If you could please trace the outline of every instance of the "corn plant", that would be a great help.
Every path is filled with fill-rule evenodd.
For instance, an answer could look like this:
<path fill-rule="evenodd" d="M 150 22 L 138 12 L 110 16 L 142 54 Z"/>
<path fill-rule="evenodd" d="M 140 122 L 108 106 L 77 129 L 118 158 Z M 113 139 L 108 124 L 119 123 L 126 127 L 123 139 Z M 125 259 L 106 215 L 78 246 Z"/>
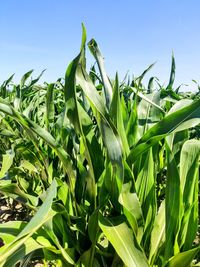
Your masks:
<path fill-rule="evenodd" d="M 87 44 L 97 63 L 98 73 L 93 66 L 88 74 L 86 67 L 86 31 L 83 25 L 82 41 L 79 54 L 69 65 L 66 72 L 64 82 L 60 79 L 54 83 L 41 86 L 36 84 L 40 77 L 30 81 L 31 71 L 24 75 L 19 85 L 11 85 L 12 76 L 0 87 L 0 122 L 1 148 L 0 193 L 19 201 L 30 210 L 31 221 L 10 221 L 0 225 L 0 235 L 4 245 L 0 249 L 0 266 L 26 266 L 32 260 L 41 260 L 47 267 L 49 261 L 56 266 L 78 266 L 82 267 L 117 266 L 143 267 L 148 266 L 181 266 L 185 267 L 193 265 L 200 248 L 194 241 L 197 235 L 199 219 L 198 204 L 198 189 L 200 144 L 196 130 L 200 123 L 200 100 L 190 95 L 186 96 L 173 89 L 175 73 L 175 61 L 173 55 L 170 78 L 167 87 L 160 86 L 155 91 L 152 84 L 159 79 L 151 77 L 147 90 L 142 83 L 143 77 L 153 65 L 148 68 L 139 76 L 130 81 L 119 83 L 118 74 L 112 82 L 106 74 L 103 57 L 94 38 Z M 12 86 L 12 90 L 8 90 L 8 86 Z"/>

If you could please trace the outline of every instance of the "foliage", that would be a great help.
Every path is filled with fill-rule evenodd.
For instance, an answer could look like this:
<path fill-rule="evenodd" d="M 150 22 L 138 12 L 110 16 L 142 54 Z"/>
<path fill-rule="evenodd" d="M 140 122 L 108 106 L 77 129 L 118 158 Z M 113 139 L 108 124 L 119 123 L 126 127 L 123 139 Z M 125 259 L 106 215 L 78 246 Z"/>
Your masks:
<path fill-rule="evenodd" d="M 147 90 L 142 83 L 142 79 L 152 65 L 139 76 L 128 82 L 119 83 L 117 73 L 114 81 L 110 80 L 106 73 L 102 55 L 94 38 L 87 44 L 97 63 L 100 76 L 93 66 L 87 74 L 85 57 L 86 33 L 84 25 L 80 53 L 68 66 L 64 82 L 60 78 L 54 83 L 41 86 L 37 85 L 39 78 L 31 79 L 32 71 L 25 74 L 18 85 L 12 84 L 12 76 L 0 86 L 0 163 L 0 193 L 16 200 L 31 210 L 32 218 L 28 221 L 10 221 L 0 225 L 0 232 L 4 245 L 0 249 L 0 266 L 26 266 L 30 260 L 42 260 L 46 265 L 48 261 L 55 261 L 57 266 L 83 266 L 87 267 L 110 266 L 189 266 L 198 253 L 200 247 L 193 244 L 197 235 L 199 219 L 198 202 L 198 188 L 200 144 L 198 130 L 200 122 L 200 100 L 198 95 L 178 93 L 179 88 L 173 89 L 175 73 L 175 61 L 173 55 L 169 83 L 166 88 L 159 85 L 159 89 L 154 90 L 155 77 L 151 77 Z"/>

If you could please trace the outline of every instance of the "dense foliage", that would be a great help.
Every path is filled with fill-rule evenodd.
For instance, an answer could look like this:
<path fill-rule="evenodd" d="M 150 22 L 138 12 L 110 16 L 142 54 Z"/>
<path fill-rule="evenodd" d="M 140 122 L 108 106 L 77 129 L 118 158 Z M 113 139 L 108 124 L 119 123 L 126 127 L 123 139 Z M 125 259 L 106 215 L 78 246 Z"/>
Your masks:
<path fill-rule="evenodd" d="M 31 80 L 32 71 L 25 74 L 18 85 L 12 84 L 12 77 L 3 83 L 0 88 L 0 192 L 3 196 L 13 199 L 25 207 L 29 215 L 25 219 L 5 222 L 0 225 L 0 236 L 3 244 L 0 250 L 0 266 L 8 267 L 17 266 L 27 266 L 33 260 L 39 260 L 46 266 L 112 267 L 117 266 L 140 267 L 153 266 L 184 267 L 197 265 L 199 249 L 198 234 L 199 213 L 198 206 L 199 157 L 200 153 L 199 128 L 200 120 L 200 101 L 198 93 L 179 93 L 179 88 L 174 89 L 175 63 L 173 55 L 169 84 L 165 87 L 161 86 L 155 77 L 151 77 L 147 89 L 143 86 L 142 79 L 151 66 L 138 77 L 119 83 L 117 74 L 113 82 L 107 77 L 104 66 L 103 58 L 96 42 L 92 39 L 87 45 L 96 60 L 98 71 L 93 67 L 87 73 L 85 57 L 86 35 L 84 26 L 80 53 L 68 66 L 64 81 L 60 79 L 50 84 L 38 85 L 39 77 Z"/>

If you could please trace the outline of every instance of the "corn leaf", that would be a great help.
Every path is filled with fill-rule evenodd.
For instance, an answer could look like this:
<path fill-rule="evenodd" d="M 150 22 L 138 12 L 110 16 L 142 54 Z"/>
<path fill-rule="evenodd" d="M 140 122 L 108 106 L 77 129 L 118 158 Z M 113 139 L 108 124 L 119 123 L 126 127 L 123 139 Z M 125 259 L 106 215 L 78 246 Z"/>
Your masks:
<path fill-rule="evenodd" d="M 27 241 L 44 223 L 50 219 L 55 215 L 53 211 L 51 210 L 51 206 L 54 198 L 56 195 L 56 184 L 55 180 L 54 180 L 48 191 L 47 197 L 46 198 L 44 202 L 39 209 L 35 215 L 22 231 L 20 233 L 13 242 L 7 245 L 3 246 L 0 250 L 0 262 L 1 264 L 5 261 Z"/>
<path fill-rule="evenodd" d="M 147 247 L 150 240 L 150 235 L 153 226 L 157 208 L 156 198 L 155 183 L 155 174 L 154 170 L 155 168 L 153 160 L 153 156 L 152 149 L 150 149 L 147 154 L 146 157 L 146 161 L 145 159 L 144 165 L 139 174 L 136 181 L 136 191 L 140 201 L 142 208 L 144 218 L 145 222 L 144 232 L 143 239 L 144 246 Z"/>
<path fill-rule="evenodd" d="M 20 262 L 20 260 L 24 259 L 27 255 L 34 251 L 36 251 L 43 248 L 42 244 L 41 246 L 37 241 L 36 242 L 33 238 L 29 237 L 30 238 L 25 241 L 24 241 L 18 249 L 11 253 L 10 254 L 6 260 L 7 261 L 1 262 L 0 261 L 0 265 L 1 267 L 16 266 L 16 264 Z"/>
<path fill-rule="evenodd" d="M 46 124 L 48 131 L 50 128 L 50 123 L 51 125 L 54 121 L 55 114 L 54 101 L 54 84 L 49 84 L 47 89 L 46 100 Z"/>
<path fill-rule="evenodd" d="M 200 247 L 199 247 L 192 249 L 178 254 L 171 258 L 167 264 L 166 267 L 179 267 L 177 266 L 185 267 L 189 267 L 190 265 L 190 264 L 198 252 L 199 252 L 200 248 Z"/>
<path fill-rule="evenodd" d="M 165 256 L 165 260 L 167 260 L 172 256 L 180 252 L 180 248 L 178 242 L 178 236 L 180 228 L 183 211 L 182 200 L 182 196 L 179 173 L 176 162 L 173 154 L 169 148 L 167 144 L 166 143 L 167 157 L 167 177 L 166 194 L 166 198 L 165 202 L 166 206 L 166 235 Z"/>
<path fill-rule="evenodd" d="M 134 162 L 138 157 L 140 155 L 150 148 L 152 146 L 168 135 L 182 130 L 191 128 L 200 123 L 200 100 L 195 101 L 186 107 L 181 108 L 181 109 L 170 114 L 166 116 L 166 117 L 156 124 L 145 133 L 142 137 L 137 144 L 135 148 L 132 148 L 128 158 L 129 163 L 130 162 Z"/>
<path fill-rule="evenodd" d="M 165 200 L 163 200 L 159 208 L 157 215 L 156 214 L 154 225 L 151 234 L 151 242 L 150 247 L 149 260 L 152 266 L 158 254 L 159 249 L 163 244 L 165 241 L 165 224 L 166 226 L 165 219 Z"/>
<path fill-rule="evenodd" d="M 181 245 L 183 246 L 183 250 L 189 250 L 192 246 L 193 242 L 195 238 L 198 227 L 198 181 L 199 173 L 198 175 L 199 167 L 200 145 L 200 140 L 189 140 L 185 142 L 181 151 L 180 166 L 180 178 L 183 195 L 184 215 L 182 223 L 181 234 Z"/>
<path fill-rule="evenodd" d="M 145 255 L 141 250 L 139 246 L 134 238 L 133 232 L 130 230 L 122 217 L 118 217 L 110 219 L 111 218 L 106 218 L 101 215 L 99 218 L 99 225 L 102 230 L 115 249 L 116 251 L 127 267 L 137 267 L 139 266 L 148 267 L 149 265 Z"/>
<path fill-rule="evenodd" d="M 129 153 L 130 152 L 126 134 L 125 130 L 124 125 L 122 114 L 122 108 L 123 108 L 121 104 L 119 90 L 119 86 L 118 75 L 116 75 L 115 81 L 114 92 L 110 108 L 110 114 L 115 126 L 116 126 L 117 129 L 120 137 L 121 137 L 121 140 L 124 152 L 126 157 Z"/>
<path fill-rule="evenodd" d="M 131 192 L 131 184 L 130 182 L 122 185 L 122 190 L 119 197 L 119 201 L 124 208 L 124 213 L 138 240 L 142 239 L 141 238 L 142 229 L 144 225 L 144 220 L 141 207 L 141 203 L 139 201 L 137 194 L 133 192 Z"/>
<path fill-rule="evenodd" d="M 110 81 L 109 81 L 106 73 L 104 64 L 104 60 L 102 56 L 99 48 L 96 41 L 93 38 L 88 44 L 88 46 L 91 52 L 95 58 L 97 62 L 101 76 L 103 82 L 104 88 L 104 93 L 106 101 L 106 105 L 108 109 L 109 110 L 112 98 L 112 93 L 113 95 L 112 88 Z"/>
<path fill-rule="evenodd" d="M 5 177 L 3 176 L 5 176 L 7 172 L 10 168 L 12 166 L 13 162 L 14 155 L 12 154 L 6 153 L 8 154 L 4 154 L 3 157 L 2 164 L 0 172 L 0 179 L 3 178 Z"/>
<path fill-rule="evenodd" d="M 168 90 L 172 89 L 175 78 L 175 68 L 176 70 L 175 61 L 174 55 L 172 52 L 172 58 L 171 69 L 169 82 L 167 86 L 166 90 Z"/>

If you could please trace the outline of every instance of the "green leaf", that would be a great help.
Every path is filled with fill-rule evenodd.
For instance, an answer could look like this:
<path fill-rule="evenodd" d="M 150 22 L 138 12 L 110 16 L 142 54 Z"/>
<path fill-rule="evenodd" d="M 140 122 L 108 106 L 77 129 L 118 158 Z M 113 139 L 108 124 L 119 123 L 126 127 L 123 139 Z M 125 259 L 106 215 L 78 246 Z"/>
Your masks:
<path fill-rule="evenodd" d="M 48 220 L 45 224 L 44 228 L 46 232 L 51 239 L 59 250 L 59 251 L 62 255 L 64 259 L 66 262 L 71 264 L 74 265 L 75 263 L 72 257 L 68 252 L 67 249 L 64 248 L 60 243 L 58 238 L 54 232 L 52 220 Z"/>
<path fill-rule="evenodd" d="M 155 170 L 154 172 L 155 167 L 154 165 L 152 149 L 150 149 L 146 155 L 146 159 L 140 173 L 139 174 L 136 181 L 136 191 L 140 201 L 142 208 L 145 224 L 144 231 L 143 240 L 144 247 L 148 247 L 150 245 L 148 245 L 150 238 L 151 231 L 153 227 L 155 217 L 157 208 L 156 192 L 155 179 Z"/>
<path fill-rule="evenodd" d="M 115 249 L 116 251 L 127 267 L 136 267 L 140 266 L 144 267 L 148 267 L 149 265 L 145 255 L 141 250 L 139 246 L 134 238 L 134 233 L 130 230 L 122 217 L 110 218 L 106 218 L 101 215 L 99 217 L 99 225 L 102 230 Z"/>
<path fill-rule="evenodd" d="M 129 153 L 130 152 L 126 134 L 125 130 L 124 125 L 122 114 L 122 107 L 120 99 L 118 75 L 116 74 L 114 90 L 114 92 L 110 108 L 110 114 L 113 121 L 118 131 L 119 135 L 121 138 L 122 145 L 125 156 L 127 156 Z"/>
<path fill-rule="evenodd" d="M 30 77 L 33 72 L 33 70 L 31 70 L 29 71 L 23 75 L 23 77 L 21 79 L 20 84 L 20 88 L 22 88 L 25 84 L 25 83 L 29 77 Z"/>
<path fill-rule="evenodd" d="M 147 94 L 151 94 L 153 91 L 153 85 L 154 79 L 157 80 L 158 80 L 157 77 L 151 77 L 149 80 L 147 90 Z"/>
<path fill-rule="evenodd" d="M 3 241 L 5 245 L 11 243 L 22 230 L 26 225 L 27 224 L 26 222 L 18 221 L 11 221 L 0 224 L 0 235 L 3 240 Z"/>
<path fill-rule="evenodd" d="M 92 245 L 87 255 L 88 255 L 88 264 L 87 266 L 91 267 L 95 266 L 95 253 L 96 245 L 98 238 L 100 234 L 98 222 L 99 212 L 99 210 L 95 210 L 91 216 L 88 223 L 88 231 L 89 237 L 92 243 Z"/>
<path fill-rule="evenodd" d="M 65 111 L 70 121 L 73 125 L 77 134 L 81 135 L 81 138 L 83 142 L 84 146 L 84 154 L 89 166 L 88 173 L 88 181 L 90 185 L 89 196 L 90 194 L 90 203 L 95 209 L 96 188 L 95 183 L 95 179 L 93 165 L 92 161 L 88 147 L 88 142 L 87 144 L 86 138 L 81 122 L 81 116 L 83 120 L 83 118 L 84 114 L 88 114 L 82 109 L 82 115 L 80 115 L 80 106 L 77 99 L 76 88 L 76 75 L 78 66 L 81 62 L 84 67 L 84 54 L 82 54 L 82 51 L 84 51 L 84 43 L 86 40 L 86 36 L 83 36 L 86 34 L 84 31 L 85 28 L 83 26 L 83 33 L 81 49 L 81 52 L 69 65 L 66 72 L 65 79 L 64 93 L 65 97 Z M 85 115 L 85 121 L 88 121 L 88 117 L 89 116 Z"/>
<path fill-rule="evenodd" d="M 119 200 L 120 204 L 124 207 L 124 214 L 126 217 L 135 234 L 136 235 L 138 240 L 140 240 L 144 224 L 144 220 L 141 207 L 141 202 L 140 204 L 139 199 L 136 193 L 132 192 L 131 191 L 131 182 L 128 183 L 124 184 L 123 183 L 121 194 L 120 192 Z"/>
<path fill-rule="evenodd" d="M 183 247 L 183 251 L 191 249 L 194 240 L 198 229 L 198 188 L 199 168 L 200 146 L 200 140 L 189 140 L 184 143 L 181 151 L 180 164 L 180 175 L 181 187 L 183 194 L 184 215 L 183 218 L 181 232 L 180 234 L 181 238 L 181 244 Z"/>
<path fill-rule="evenodd" d="M 13 199 L 17 199 L 25 203 L 32 208 L 36 208 L 34 207 L 38 205 L 38 197 L 37 197 L 33 195 L 28 194 L 21 190 L 17 184 L 12 183 L 9 181 L 5 181 L 5 183 L 1 182 L 0 187 L 0 192 L 4 194 L 13 198 Z"/>
<path fill-rule="evenodd" d="M 98 224 L 99 210 L 95 210 L 91 216 L 90 217 L 88 224 L 88 232 L 91 242 L 94 243 L 96 242 L 98 236 L 98 232 L 99 228 Z"/>
<path fill-rule="evenodd" d="M 158 122 L 160 121 L 163 116 L 163 115 L 158 108 L 160 104 L 160 92 L 154 92 L 156 93 L 148 94 L 145 100 L 143 97 L 142 100 L 139 102 L 137 111 L 138 115 L 138 131 L 140 135 L 139 137 L 141 138 L 146 132 L 148 130 Z M 148 98 L 148 102 L 147 100 Z"/>
<path fill-rule="evenodd" d="M 165 202 L 166 206 L 166 235 L 165 256 L 165 260 L 167 260 L 172 256 L 180 252 L 180 248 L 178 244 L 178 236 L 181 224 L 182 217 L 183 213 L 182 199 L 182 195 L 180 183 L 180 179 L 176 161 L 175 162 L 174 156 L 166 142 L 167 164 L 167 175 L 166 194 L 166 198 Z"/>
<path fill-rule="evenodd" d="M 123 180 L 123 174 L 122 151 L 122 147 L 120 138 L 118 133 L 110 118 L 110 117 L 102 100 L 90 78 L 85 69 L 84 62 L 83 57 L 84 59 L 84 50 L 81 51 L 80 59 L 76 73 L 77 82 L 80 86 L 87 97 L 91 103 L 95 114 L 97 114 L 96 118 L 102 135 L 103 142 L 108 152 L 109 157 L 114 169 L 115 177 L 119 192 L 120 193 Z M 118 196 L 115 197 L 118 198 Z"/>
<path fill-rule="evenodd" d="M 28 170 L 31 174 L 33 172 L 37 173 L 39 171 L 37 169 L 33 164 L 26 160 L 23 160 L 20 165 L 20 169 L 21 168 Z"/>
<path fill-rule="evenodd" d="M 180 267 L 178 266 L 185 267 L 189 267 L 190 265 L 190 264 L 199 251 L 200 249 L 200 247 L 198 247 L 193 249 L 192 249 L 178 254 L 171 258 L 167 264 L 166 267 Z"/>
<path fill-rule="evenodd" d="M 7 94 L 9 95 L 9 91 L 7 90 L 7 86 L 9 86 L 13 78 L 14 74 L 12 75 L 5 81 L 3 83 L 0 87 L 0 96 L 4 98 L 6 98 Z"/>
<path fill-rule="evenodd" d="M 137 144 L 135 148 L 132 148 L 129 156 L 128 159 L 129 162 L 134 162 L 138 157 L 140 155 L 150 148 L 152 146 L 168 135 L 182 130 L 191 128 L 200 123 L 200 100 L 195 101 L 186 107 L 184 107 L 179 110 L 172 113 L 168 115 L 163 119 L 148 130 L 142 137 Z"/>
<path fill-rule="evenodd" d="M 152 265 L 153 265 L 154 261 L 159 253 L 158 254 L 159 249 L 163 244 L 165 240 L 165 204 L 165 200 L 163 200 L 160 206 L 157 214 L 155 218 L 154 226 L 151 233 L 151 243 L 150 247 L 149 260 Z"/>
<path fill-rule="evenodd" d="M 14 155 L 9 153 L 5 154 L 3 156 L 2 164 L 0 172 L 0 179 L 4 178 L 4 176 L 5 176 L 7 172 L 10 168 L 12 166 L 13 162 Z"/>
<path fill-rule="evenodd" d="M 31 80 L 30 84 L 28 86 L 30 87 L 37 83 L 45 71 L 45 70 L 46 69 L 42 70 L 38 77 L 35 79 Z"/>
<path fill-rule="evenodd" d="M 48 193 L 44 202 L 39 209 L 35 215 L 22 231 L 20 233 L 13 242 L 9 244 L 2 247 L 0 251 L 0 263 L 4 262 L 24 244 L 43 224 L 52 218 L 55 214 L 51 209 L 52 202 L 56 195 L 56 184 L 55 180 L 54 180 L 48 191 Z"/>
<path fill-rule="evenodd" d="M 151 69 L 155 64 L 154 62 L 153 64 L 149 65 L 149 67 L 143 71 L 143 73 L 137 78 L 138 80 L 138 88 L 140 88 L 141 84 L 142 81 L 147 72 L 149 72 Z"/>
<path fill-rule="evenodd" d="M 139 139 L 138 126 L 138 118 L 137 101 L 137 96 L 134 97 L 136 98 L 132 101 L 134 101 L 132 105 L 131 110 L 130 116 L 128 121 L 126 129 L 126 133 L 128 141 L 129 147 L 133 147 L 138 140 Z"/>
<path fill-rule="evenodd" d="M 175 78 L 175 70 L 176 66 L 175 65 L 175 60 L 174 55 L 172 52 L 172 56 L 171 71 L 170 76 L 169 83 L 166 89 L 167 90 L 173 89 L 172 88 Z"/>
<path fill-rule="evenodd" d="M 31 252 L 36 251 L 44 247 L 41 245 L 32 238 L 30 237 L 25 241 L 23 243 L 17 250 L 10 254 L 6 260 L 7 261 L 1 262 L 0 261 L 0 266 L 4 267 L 15 266 L 20 260 L 24 259 L 26 255 L 30 254 Z M 0 249 L 0 253 L 1 255 L 1 251 Z"/>
<path fill-rule="evenodd" d="M 161 112 L 165 114 L 165 112 L 162 107 L 161 107 L 153 101 L 151 99 L 148 94 L 146 97 L 144 94 L 132 87 L 131 86 L 131 90 L 138 95 L 141 99 L 146 101 L 146 102 L 150 104 Z M 161 95 L 158 93 L 154 93 L 156 94 L 152 94 L 152 96 L 157 96 Z"/>
<path fill-rule="evenodd" d="M 68 154 L 64 149 L 54 138 L 50 133 L 28 118 L 18 112 L 10 105 L 4 100 L 0 98 L 0 110 L 13 118 L 23 127 L 30 137 L 30 139 L 35 139 L 35 134 L 42 138 L 45 142 L 55 150 L 58 156 L 63 164 L 65 170 L 68 175 L 69 182 L 71 191 L 73 194 L 74 188 L 73 188 L 75 176 L 74 173 L 72 166 L 71 160 Z"/>
<path fill-rule="evenodd" d="M 55 116 L 54 99 L 54 84 L 49 84 L 47 88 L 46 99 L 46 126 L 49 131 L 50 128 L 49 127 L 54 121 Z"/>
<path fill-rule="evenodd" d="M 103 56 L 102 56 L 99 48 L 96 41 L 93 38 L 88 44 L 88 46 L 92 54 L 95 58 L 97 62 L 101 76 L 103 82 L 104 88 L 104 93 L 106 101 L 106 105 L 108 109 L 109 110 L 112 98 L 112 93 L 113 95 L 112 88 L 111 84 L 107 76 L 105 69 Z"/>

